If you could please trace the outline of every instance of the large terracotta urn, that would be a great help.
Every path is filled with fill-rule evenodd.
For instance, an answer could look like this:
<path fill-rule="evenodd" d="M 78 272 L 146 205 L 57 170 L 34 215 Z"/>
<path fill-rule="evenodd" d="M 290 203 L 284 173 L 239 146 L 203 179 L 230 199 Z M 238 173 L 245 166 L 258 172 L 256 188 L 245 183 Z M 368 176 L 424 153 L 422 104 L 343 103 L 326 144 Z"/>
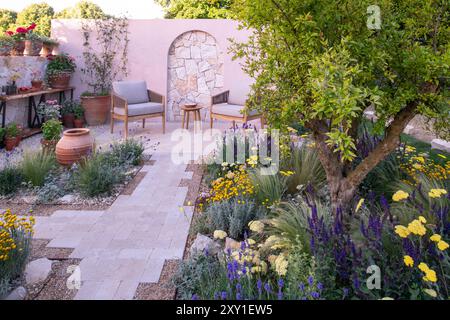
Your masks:
<path fill-rule="evenodd" d="M 66 130 L 63 134 L 63 136 L 57 144 L 56 147 L 56 158 L 58 162 L 62 165 L 70 166 L 74 163 L 79 161 L 83 158 L 92 153 L 94 142 L 89 129 L 83 128 L 75 129 Z"/>
<path fill-rule="evenodd" d="M 98 96 L 95 95 L 91 96 L 81 96 L 81 103 L 85 111 L 84 116 L 85 114 L 86 123 L 90 126 L 95 126 L 105 124 L 107 120 L 110 111 L 111 99 L 111 95 L 106 95 Z"/>

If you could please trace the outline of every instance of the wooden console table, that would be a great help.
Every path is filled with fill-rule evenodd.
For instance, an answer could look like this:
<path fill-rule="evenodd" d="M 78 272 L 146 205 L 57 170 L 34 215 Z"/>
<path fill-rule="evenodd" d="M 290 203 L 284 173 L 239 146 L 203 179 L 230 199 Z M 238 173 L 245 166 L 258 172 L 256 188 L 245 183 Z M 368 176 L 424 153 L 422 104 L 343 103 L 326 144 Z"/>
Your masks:
<path fill-rule="evenodd" d="M 28 99 L 28 128 L 40 127 L 42 123 L 37 113 L 37 107 L 40 103 L 45 102 L 47 94 L 59 93 L 59 103 L 61 104 L 65 101 L 66 97 L 66 92 L 70 90 L 70 98 L 73 99 L 74 87 L 68 87 L 61 89 L 48 89 L 37 91 L 21 93 L 14 95 L 0 96 L 0 113 L 2 117 L 1 122 L 1 127 L 5 127 L 6 117 L 7 102 L 22 99 Z"/>

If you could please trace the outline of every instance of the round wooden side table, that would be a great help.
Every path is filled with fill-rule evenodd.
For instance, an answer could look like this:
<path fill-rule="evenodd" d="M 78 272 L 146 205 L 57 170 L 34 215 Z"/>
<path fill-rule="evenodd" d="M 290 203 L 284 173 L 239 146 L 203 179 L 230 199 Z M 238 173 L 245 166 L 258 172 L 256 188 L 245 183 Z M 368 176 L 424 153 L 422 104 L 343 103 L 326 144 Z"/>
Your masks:
<path fill-rule="evenodd" d="M 186 104 L 181 106 L 181 108 L 184 112 L 183 111 L 182 126 L 183 130 L 184 128 L 189 129 L 189 125 L 190 113 L 193 113 L 194 119 L 194 125 L 196 121 L 201 121 L 201 116 L 200 111 L 203 107 L 200 107 L 196 104 Z"/>

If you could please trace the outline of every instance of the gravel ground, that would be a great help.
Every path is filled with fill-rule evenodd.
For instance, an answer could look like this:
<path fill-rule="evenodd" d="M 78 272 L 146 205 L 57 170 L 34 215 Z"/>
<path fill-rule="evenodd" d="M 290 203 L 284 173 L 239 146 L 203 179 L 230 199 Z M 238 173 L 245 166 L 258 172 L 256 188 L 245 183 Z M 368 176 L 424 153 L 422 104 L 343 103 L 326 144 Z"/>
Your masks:
<path fill-rule="evenodd" d="M 163 268 L 161 276 L 158 283 L 141 283 L 138 287 L 135 295 L 134 300 L 174 300 L 176 296 L 176 288 L 171 284 L 171 280 L 173 276 L 176 272 L 178 268 L 179 264 L 179 260 L 166 260 Z"/>

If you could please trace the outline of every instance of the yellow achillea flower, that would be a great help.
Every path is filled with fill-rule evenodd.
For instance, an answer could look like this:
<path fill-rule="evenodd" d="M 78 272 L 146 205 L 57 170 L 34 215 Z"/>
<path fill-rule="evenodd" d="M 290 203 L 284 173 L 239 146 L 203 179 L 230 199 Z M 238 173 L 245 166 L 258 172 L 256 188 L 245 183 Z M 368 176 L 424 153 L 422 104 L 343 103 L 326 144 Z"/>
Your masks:
<path fill-rule="evenodd" d="M 418 218 L 421 223 L 425 224 L 427 222 L 425 218 L 426 217 L 420 216 L 418 217 L 420 218 Z"/>
<path fill-rule="evenodd" d="M 409 229 L 404 226 L 400 225 L 399 225 L 395 227 L 395 233 L 397 234 L 402 238 L 407 238 L 410 233 Z"/>
<path fill-rule="evenodd" d="M 409 194 L 404 191 L 400 190 L 398 191 L 393 195 L 392 199 L 397 202 L 400 201 L 407 199 L 409 196 Z"/>
<path fill-rule="evenodd" d="M 361 207 L 364 202 L 364 198 L 360 199 L 356 207 L 355 213 L 356 212 L 358 212 L 359 211 Z"/>
<path fill-rule="evenodd" d="M 405 265 L 409 267 L 413 267 L 414 265 L 414 261 L 412 257 L 408 255 L 405 255 L 404 257 L 404 261 Z"/>
<path fill-rule="evenodd" d="M 442 241 L 442 240 L 438 242 L 437 246 L 439 250 L 444 251 L 449 248 L 449 244 L 444 241 Z"/>
<path fill-rule="evenodd" d="M 422 236 L 426 234 L 426 229 L 420 220 L 414 220 L 408 224 L 408 230 L 412 233 L 416 235 Z"/>
<path fill-rule="evenodd" d="M 441 236 L 439 234 L 435 234 L 431 236 L 430 239 L 431 241 L 436 242 L 440 242 L 441 240 Z"/>
<path fill-rule="evenodd" d="M 419 270 L 423 271 L 421 272 L 427 272 L 425 271 L 429 270 L 429 268 L 426 263 L 421 262 L 418 266 Z"/>
<path fill-rule="evenodd" d="M 263 232 L 264 226 L 264 224 L 262 222 L 258 221 L 251 221 L 248 225 L 251 231 L 259 233 Z"/>
<path fill-rule="evenodd" d="M 429 193 L 428 194 L 430 198 L 439 198 L 443 195 L 446 195 L 447 193 L 448 192 L 444 189 L 431 189 Z"/>
<path fill-rule="evenodd" d="M 274 265 L 275 263 L 275 271 L 281 276 L 285 276 L 287 272 L 288 262 L 288 260 L 286 260 L 284 255 L 280 254 L 275 260 Z"/>
<path fill-rule="evenodd" d="M 215 239 L 221 239 L 221 240 L 226 238 L 227 237 L 227 233 L 224 231 L 220 230 L 216 230 L 213 235 Z"/>
<path fill-rule="evenodd" d="M 437 276 L 435 271 L 430 269 L 429 269 L 425 271 L 425 275 L 422 279 L 428 282 L 437 282 Z"/>

